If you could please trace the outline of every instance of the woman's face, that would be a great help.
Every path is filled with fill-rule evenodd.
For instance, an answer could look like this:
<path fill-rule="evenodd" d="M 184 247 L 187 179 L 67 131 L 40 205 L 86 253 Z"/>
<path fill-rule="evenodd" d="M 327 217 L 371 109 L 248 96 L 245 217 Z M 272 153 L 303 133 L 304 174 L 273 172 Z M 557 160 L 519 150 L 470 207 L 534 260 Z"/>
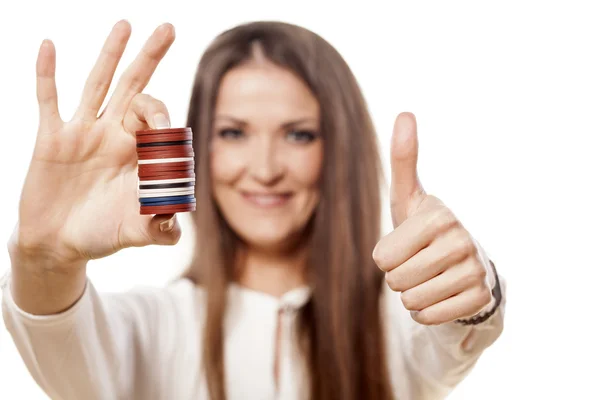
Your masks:
<path fill-rule="evenodd" d="M 211 167 L 213 191 L 217 204 L 229 225 L 249 245 L 271 250 L 289 245 L 302 232 L 318 203 L 320 194 L 318 187 L 323 157 L 323 142 L 319 132 L 320 122 L 320 108 L 316 99 L 302 81 L 289 71 L 268 62 L 250 62 L 229 71 L 223 78 L 217 97 L 211 152 Z"/>

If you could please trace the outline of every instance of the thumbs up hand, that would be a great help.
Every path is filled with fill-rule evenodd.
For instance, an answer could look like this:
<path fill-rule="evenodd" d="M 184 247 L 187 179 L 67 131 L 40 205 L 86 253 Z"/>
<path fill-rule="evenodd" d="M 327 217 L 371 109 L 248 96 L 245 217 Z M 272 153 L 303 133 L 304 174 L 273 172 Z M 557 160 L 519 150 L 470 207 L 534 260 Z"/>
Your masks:
<path fill-rule="evenodd" d="M 424 325 L 436 325 L 475 315 L 491 303 L 492 297 L 485 257 L 479 250 L 476 242 L 451 211 L 436 197 L 426 194 L 417 175 L 418 142 L 415 116 L 409 113 L 402 113 L 396 118 L 391 147 L 391 208 L 394 230 L 379 241 L 374 250 L 373 257 L 378 267 L 386 273 L 386 282 L 392 290 L 401 292 L 401 299 L 406 309 L 410 311 L 414 320 Z"/>

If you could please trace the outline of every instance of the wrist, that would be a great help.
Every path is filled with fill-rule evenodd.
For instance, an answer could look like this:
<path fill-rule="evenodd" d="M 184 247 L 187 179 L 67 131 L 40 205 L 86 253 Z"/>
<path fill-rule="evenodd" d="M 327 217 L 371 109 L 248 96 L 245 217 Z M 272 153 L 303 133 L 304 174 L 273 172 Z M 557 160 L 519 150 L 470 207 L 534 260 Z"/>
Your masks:
<path fill-rule="evenodd" d="M 20 236 L 17 227 L 13 232 L 7 244 L 7 248 L 13 269 L 18 268 L 22 270 L 39 273 L 43 271 L 52 271 L 58 273 L 72 271 L 76 269 L 84 269 L 88 260 L 74 256 L 74 252 L 70 252 L 66 250 L 61 250 L 60 244 L 51 244 L 38 241 L 27 240 Z"/>
<path fill-rule="evenodd" d="M 83 291 L 87 277 L 85 261 L 70 261 L 57 259 L 44 253 L 24 251 L 19 246 L 9 245 L 9 253 L 11 260 L 11 272 L 6 277 L 6 281 L 3 285 L 10 283 L 9 289 L 15 304 L 24 312 L 35 315 L 48 315 L 61 312 L 69 308 L 80 296 Z"/>

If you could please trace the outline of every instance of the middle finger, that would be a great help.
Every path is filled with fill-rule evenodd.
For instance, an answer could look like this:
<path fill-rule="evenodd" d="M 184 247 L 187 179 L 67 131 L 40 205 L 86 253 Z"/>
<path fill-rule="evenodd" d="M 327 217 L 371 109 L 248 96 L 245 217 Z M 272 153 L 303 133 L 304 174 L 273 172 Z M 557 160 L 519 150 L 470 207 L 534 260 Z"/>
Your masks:
<path fill-rule="evenodd" d="M 129 104 L 135 95 L 140 92 L 145 88 L 156 68 L 170 47 L 175 38 L 175 31 L 173 25 L 167 23 L 158 27 L 146 42 L 140 52 L 121 77 L 117 86 L 106 108 L 104 115 L 110 119 L 122 119 L 127 111 Z"/>
<path fill-rule="evenodd" d="M 131 33 L 131 25 L 126 21 L 121 19 L 113 28 L 107 39 L 89 76 L 84 88 L 81 101 L 75 116 L 79 118 L 91 118 L 95 119 L 108 91 L 116 69 L 125 49 Z"/>

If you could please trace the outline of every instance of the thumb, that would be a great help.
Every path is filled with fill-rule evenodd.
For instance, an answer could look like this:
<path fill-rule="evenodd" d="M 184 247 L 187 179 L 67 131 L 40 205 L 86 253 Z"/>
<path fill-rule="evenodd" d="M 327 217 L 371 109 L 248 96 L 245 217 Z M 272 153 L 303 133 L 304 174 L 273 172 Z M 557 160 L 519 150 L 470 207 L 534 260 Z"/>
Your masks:
<path fill-rule="evenodd" d="M 151 239 L 152 243 L 150 244 L 169 245 L 173 245 L 177 243 L 181 236 L 181 228 L 177 218 L 176 214 L 165 214 L 163 215 L 155 215 L 150 221 L 147 226 L 147 236 Z"/>
<path fill-rule="evenodd" d="M 392 136 L 391 149 L 391 210 L 394 227 L 395 228 L 415 212 L 419 205 L 426 195 L 417 175 L 418 145 L 416 118 L 412 113 L 405 112 L 398 115 L 396 119 Z"/>

